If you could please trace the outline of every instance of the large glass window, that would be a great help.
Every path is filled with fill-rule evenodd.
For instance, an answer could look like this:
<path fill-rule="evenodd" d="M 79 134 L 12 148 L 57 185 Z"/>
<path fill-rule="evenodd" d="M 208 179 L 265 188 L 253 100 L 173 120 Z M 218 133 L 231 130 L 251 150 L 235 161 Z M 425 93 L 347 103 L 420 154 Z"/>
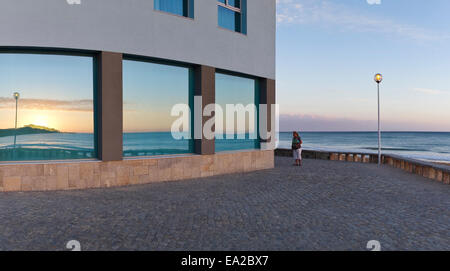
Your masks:
<path fill-rule="evenodd" d="M 194 0 L 154 0 L 154 6 L 155 10 L 157 10 L 172 13 L 181 16 L 193 18 L 194 16 Z"/>
<path fill-rule="evenodd" d="M 218 22 L 219 26 L 233 31 L 238 32 L 245 34 L 247 33 L 246 20 L 246 8 L 247 10 L 246 0 L 218 0 Z"/>
<path fill-rule="evenodd" d="M 216 109 L 216 152 L 235 150 L 255 149 L 259 148 L 258 131 L 258 91 L 257 80 L 218 73 L 216 73 L 216 103 L 222 110 Z M 219 116 L 222 112 L 222 117 Z"/>
<path fill-rule="evenodd" d="M 93 88 L 93 57 L 40 54 L 0 53 L 0 161 L 54 160 L 67 159 L 83 159 L 96 157 L 94 138 Z"/>
<path fill-rule="evenodd" d="M 123 66 L 124 94 L 124 156 L 146 156 L 170 154 L 180 154 L 193 152 L 193 146 L 191 138 L 190 117 L 189 115 L 189 129 L 180 128 L 179 133 L 173 134 L 171 132 L 172 125 L 180 117 L 171 115 L 172 107 L 177 104 L 182 104 L 189 107 L 191 94 L 191 72 L 189 68 L 159 64 L 148 62 L 129 60 L 124 60 Z"/>

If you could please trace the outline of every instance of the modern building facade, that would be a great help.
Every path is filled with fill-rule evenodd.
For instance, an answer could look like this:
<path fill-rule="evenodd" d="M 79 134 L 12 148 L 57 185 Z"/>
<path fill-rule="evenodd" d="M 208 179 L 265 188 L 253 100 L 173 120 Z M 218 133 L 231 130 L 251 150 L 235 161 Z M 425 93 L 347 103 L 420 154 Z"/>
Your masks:
<path fill-rule="evenodd" d="M 177 180 L 271 168 L 274 162 L 273 150 L 261 149 L 261 135 L 258 128 L 262 119 L 267 119 L 270 130 L 273 110 L 261 113 L 257 105 L 275 103 L 275 0 L 51 0 L 45 1 L 23 0 L 3 0 L 0 9 L 0 191 L 30 191 L 76 189 L 128 185 L 170 180 Z M 216 111 L 215 138 L 194 137 L 194 127 L 204 127 L 215 115 L 195 117 L 211 104 L 223 105 L 230 104 L 255 105 L 255 109 L 247 112 L 245 125 L 216 121 L 220 118 Z M 179 131 L 180 138 L 175 139 L 171 129 L 180 116 L 173 112 L 173 107 L 178 104 L 188 106 L 188 125 Z M 229 125 L 239 128 L 230 136 L 227 129 Z M 200 110 L 194 105 L 200 100 Z"/>

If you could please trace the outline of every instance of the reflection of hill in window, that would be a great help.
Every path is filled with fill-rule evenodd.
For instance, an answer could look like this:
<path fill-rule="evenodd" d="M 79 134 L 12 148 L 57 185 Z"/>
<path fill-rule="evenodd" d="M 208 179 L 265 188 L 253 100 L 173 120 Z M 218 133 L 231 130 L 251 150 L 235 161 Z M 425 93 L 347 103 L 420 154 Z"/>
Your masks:
<path fill-rule="evenodd" d="M 0 129 L 0 137 L 12 136 L 17 135 L 41 134 L 52 133 L 59 133 L 61 132 L 57 130 L 52 128 L 30 124 L 16 130 L 12 128 L 13 129 Z"/>

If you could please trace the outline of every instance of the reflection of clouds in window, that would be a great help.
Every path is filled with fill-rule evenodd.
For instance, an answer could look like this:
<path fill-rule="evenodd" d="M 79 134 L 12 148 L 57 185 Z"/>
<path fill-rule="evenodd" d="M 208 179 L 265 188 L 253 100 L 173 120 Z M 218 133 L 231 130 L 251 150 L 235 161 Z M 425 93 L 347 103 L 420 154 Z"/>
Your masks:
<path fill-rule="evenodd" d="M 68 111 L 84 111 L 91 112 L 93 109 L 93 100 L 85 99 L 87 100 L 68 100 L 70 101 L 59 100 L 23 98 L 20 101 L 20 109 L 37 110 L 45 110 Z M 0 97 L 0 109 L 13 109 L 15 105 L 15 100 L 12 98 Z"/>

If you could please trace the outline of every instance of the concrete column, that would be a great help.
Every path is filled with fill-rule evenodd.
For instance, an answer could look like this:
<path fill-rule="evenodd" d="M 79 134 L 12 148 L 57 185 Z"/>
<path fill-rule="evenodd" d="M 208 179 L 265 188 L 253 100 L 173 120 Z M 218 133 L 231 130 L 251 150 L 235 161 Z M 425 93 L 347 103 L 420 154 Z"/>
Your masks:
<path fill-rule="evenodd" d="M 271 114 L 272 116 L 272 110 L 271 105 L 275 104 L 276 102 L 276 87 L 275 80 L 265 78 L 261 78 L 259 84 L 260 88 L 259 103 L 268 105 L 267 110 L 267 117 L 266 115 L 267 123 L 267 130 L 270 131 L 276 125 L 272 122 Z M 261 142 L 270 142 L 271 140 L 272 139 L 266 140 L 261 139 Z M 261 118 L 264 116 L 258 116 Z"/>
<path fill-rule="evenodd" d="M 201 108 L 202 112 L 205 107 L 209 104 L 215 104 L 215 67 L 201 66 L 197 66 L 194 70 L 194 96 L 202 96 L 202 104 Z M 202 131 L 202 139 L 194 139 L 194 151 L 196 154 L 209 155 L 215 153 L 215 139 L 210 140 L 205 138 Z M 206 122 L 213 117 L 215 113 L 214 112 L 213 116 L 207 117 L 203 115 L 201 126 L 203 132 L 203 127 Z"/>
<path fill-rule="evenodd" d="M 117 161 L 122 160 L 123 152 L 123 95 L 122 72 L 122 54 L 118 53 L 104 52 L 100 52 L 97 57 L 97 86 L 96 95 L 97 105 L 96 109 L 97 131 L 97 142 L 98 158 L 104 161 Z"/>

